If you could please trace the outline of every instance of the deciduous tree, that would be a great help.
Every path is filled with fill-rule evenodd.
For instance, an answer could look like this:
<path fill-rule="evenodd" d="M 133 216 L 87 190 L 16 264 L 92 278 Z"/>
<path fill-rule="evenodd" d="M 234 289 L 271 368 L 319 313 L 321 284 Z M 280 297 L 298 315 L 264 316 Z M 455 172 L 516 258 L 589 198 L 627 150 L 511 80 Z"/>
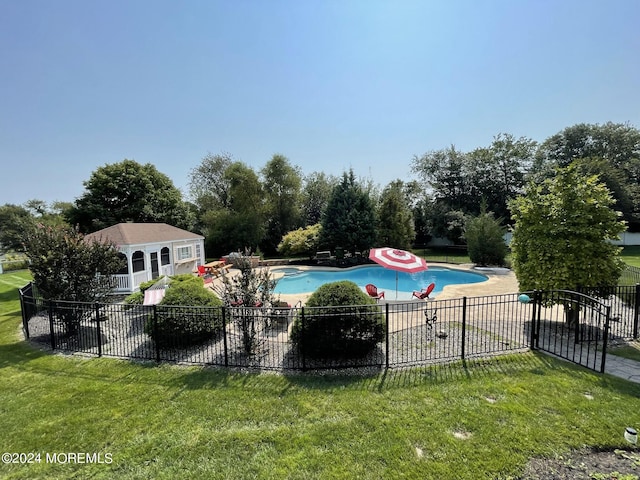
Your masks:
<path fill-rule="evenodd" d="M 380 245 L 404 249 L 410 249 L 415 238 L 415 232 L 412 212 L 407 202 L 407 198 L 404 191 L 404 183 L 399 180 L 392 182 L 383 190 L 378 210 L 377 239 Z"/>
<path fill-rule="evenodd" d="M 283 236 L 288 232 L 301 225 L 300 200 L 302 179 L 298 168 L 292 166 L 287 158 L 279 154 L 275 154 L 262 170 L 263 180 L 263 190 L 265 194 L 265 204 L 266 228 L 265 237 L 262 243 L 265 253 L 274 253 Z"/>
<path fill-rule="evenodd" d="M 81 232 L 88 233 L 122 222 L 159 222 L 190 230 L 193 226 L 195 220 L 188 206 L 183 200 L 180 192 L 166 175 L 159 172 L 153 164 L 142 165 L 132 160 L 126 160 L 113 164 L 108 164 L 95 170 L 84 184 L 85 192 L 76 201 L 74 207 L 67 212 L 68 221 L 72 225 L 77 225 Z"/>
<path fill-rule="evenodd" d="M 619 214 L 611 209 L 613 199 L 608 189 L 596 176 L 582 177 L 574 166 L 558 169 L 555 177 L 548 179 L 541 184 L 530 183 L 525 195 L 514 200 L 511 204 L 512 214 L 515 224 L 511 246 L 513 267 L 522 290 L 576 289 L 580 287 L 595 287 L 616 285 L 622 270 L 622 263 L 618 256 L 619 248 L 611 243 L 625 230 L 625 224 L 619 218 Z"/>
<path fill-rule="evenodd" d="M 640 130 L 629 124 L 608 122 L 604 124 L 578 124 L 567 128 L 545 140 L 538 149 L 536 157 L 538 176 L 544 178 L 552 175 L 554 167 L 565 167 L 577 161 L 581 164 L 585 173 L 598 174 L 611 190 L 616 202 L 616 207 L 620 209 L 631 231 L 640 231 Z"/>
<path fill-rule="evenodd" d="M 323 214 L 328 204 L 333 188 L 338 183 L 338 179 L 333 176 L 330 176 L 322 172 L 315 172 L 305 177 L 302 195 L 302 208 L 305 225 L 314 225 L 320 222 Z"/>
<path fill-rule="evenodd" d="M 41 295 L 46 299 L 79 302 L 100 302 L 112 291 L 111 275 L 115 274 L 123 267 L 124 263 L 115 245 L 107 242 L 90 242 L 75 228 L 64 226 L 56 227 L 37 225 L 25 236 L 25 249 L 30 262 L 30 269 L 35 283 Z M 81 310 L 69 309 L 61 309 L 61 314 L 68 333 L 74 333 L 79 323 Z"/>
<path fill-rule="evenodd" d="M 210 255 L 220 255 L 241 249 L 248 248 L 255 250 L 264 237 L 264 198 L 261 184 L 257 175 L 254 170 L 243 163 L 236 161 L 229 165 L 224 172 L 225 182 L 229 184 L 227 207 L 209 210 L 202 215 L 202 222 L 206 239 L 207 250 Z"/>
<path fill-rule="evenodd" d="M 305 255 L 311 258 L 319 249 L 322 227 L 320 223 L 314 225 L 288 232 L 283 238 L 278 247 L 278 252 L 282 255 L 288 256 L 293 255 Z"/>

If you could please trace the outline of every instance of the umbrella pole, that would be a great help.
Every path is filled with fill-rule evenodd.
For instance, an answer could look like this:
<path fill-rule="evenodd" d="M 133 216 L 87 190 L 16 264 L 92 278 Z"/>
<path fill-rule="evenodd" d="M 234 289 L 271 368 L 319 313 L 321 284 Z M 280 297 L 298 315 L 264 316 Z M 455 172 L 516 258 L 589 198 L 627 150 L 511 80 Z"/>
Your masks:
<path fill-rule="evenodd" d="M 396 300 L 399 298 L 397 298 L 398 296 L 398 271 L 396 271 Z"/>

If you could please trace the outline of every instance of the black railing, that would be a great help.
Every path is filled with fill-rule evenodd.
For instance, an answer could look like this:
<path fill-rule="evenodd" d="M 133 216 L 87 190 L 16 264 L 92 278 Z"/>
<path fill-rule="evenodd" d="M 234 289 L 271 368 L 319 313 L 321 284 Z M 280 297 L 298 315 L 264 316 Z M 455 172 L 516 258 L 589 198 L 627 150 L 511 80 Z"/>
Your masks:
<path fill-rule="evenodd" d="M 625 265 L 625 268 L 622 273 L 619 283 L 622 285 L 635 285 L 640 283 L 640 268 L 633 266 L 629 265 Z"/>
<path fill-rule="evenodd" d="M 553 338 L 564 332 L 566 319 L 558 312 L 548 317 L 536 317 L 536 302 L 542 301 L 540 296 L 530 303 L 520 302 L 517 294 L 373 305 L 357 307 L 332 307 L 330 312 L 322 308 L 301 307 L 287 308 L 201 307 L 154 306 L 46 301 L 38 298 L 28 286 L 21 290 L 24 336 L 54 349 L 100 356 L 272 370 L 300 370 L 359 367 L 379 368 L 420 365 L 493 355 L 549 346 L 544 343 L 540 347 L 541 333 L 532 330 L 536 325 Z M 638 338 L 638 286 L 615 288 L 597 293 L 608 309 L 606 339 Z M 305 348 L 305 342 L 318 342 L 338 331 L 356 342 L 323 356 L 317 349 Z M 359 315 L 359 321 L 379 324 L 376 336 L 364 336 L 343 321 L 350 315 Z M 605 334 L 603 317 L 598 317 L 596 327 L 583 335 L 597 334 L 600 341 Z M 165 322 L 177 317 L 185 328 L 172 330 Z M 316 319 L 321 316 L 327 330 L 317 330 Z M 547 311 L 538 303 L 537 316 Z M 581 341 L 587 338 L 574 335 L 574 339 Z"/>

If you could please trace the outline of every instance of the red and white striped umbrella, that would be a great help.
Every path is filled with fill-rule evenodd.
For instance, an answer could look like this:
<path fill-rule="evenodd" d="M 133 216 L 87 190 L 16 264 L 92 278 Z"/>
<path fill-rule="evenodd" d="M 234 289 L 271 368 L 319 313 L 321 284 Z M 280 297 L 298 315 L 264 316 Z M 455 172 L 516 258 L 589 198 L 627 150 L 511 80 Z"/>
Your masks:
<path fill-rule="evenodd" d="M 376 248 L 370 250 L 369 257 L 370 259 L 386 268 L 398 271 L 413 273 L 423 271 L 428 269 L 427 265 L 425 260 L 409 252 L 402 250 L 386 247 Z"/>
<path fill-rule="evenodd" d="M 375 262 L 386 268 L 391 269 L 396 271 L 396 300 L 398 295 L 398 271 L 413 273 L 423 271 L 428 269 L 427 265 L 425 260 L 409 252 L 402 250 L 386 247 L 370 249 L 369 258 Z"/>

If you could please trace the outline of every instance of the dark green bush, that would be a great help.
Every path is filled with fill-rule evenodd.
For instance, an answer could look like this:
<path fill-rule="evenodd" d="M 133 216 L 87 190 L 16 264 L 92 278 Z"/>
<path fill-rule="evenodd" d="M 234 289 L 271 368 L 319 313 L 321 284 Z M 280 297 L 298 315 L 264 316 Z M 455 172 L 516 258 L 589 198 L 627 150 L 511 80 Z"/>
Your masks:
<path fill-rule="evenodd" d="M 180 279 L 183 281 L 172 282 L 160 304 L 156 307 L 157 325 L 152 314 L 145 324 L 145 331 L 161 348 L 168 348 L 194 345 L 203 343 L 213 338 L 222 331 L 223 325 L 222 301 L 210 290 L 203 288 L 202 279 L 192 276 L 193 280 Z"/>
<path fill-rule="evenodd" d="M 304 320 L 300 314 L 294 322 L 291 339 L 301 354 L 314 358 L 355 358 L 365 356 L 374 349 L 379 342 L 383 341 L 385 332 L 384 319 L 376 302 L 351 281 L 341 281 L 323 285 L 310 296 L 304 310 Z"/>
<path fill-rule="evenodd" d="M 478 265 L 483 265 L 504 266 L 508 248 L 504 240 L 505 228 L 501 226 L 500 220 L 495 219 L 492 213 L 484 211 L 479 216 L 469 220 L 466 225 L 465 236 L 467 243 L 469 256 L 472 262 Z"/>

